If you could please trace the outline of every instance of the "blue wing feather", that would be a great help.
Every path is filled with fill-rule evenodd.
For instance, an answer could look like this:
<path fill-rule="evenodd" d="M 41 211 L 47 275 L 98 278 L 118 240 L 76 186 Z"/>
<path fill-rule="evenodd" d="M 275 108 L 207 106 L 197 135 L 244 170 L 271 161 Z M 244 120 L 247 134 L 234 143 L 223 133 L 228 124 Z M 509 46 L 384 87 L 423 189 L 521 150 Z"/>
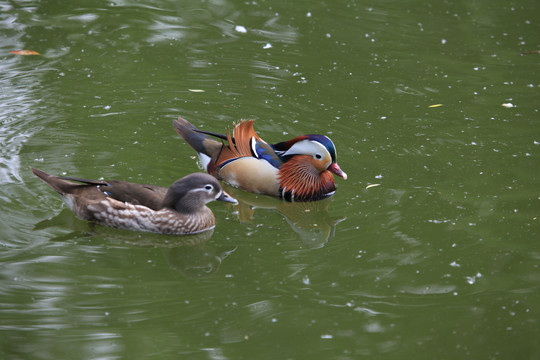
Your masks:
<path fill-rule="evenodd" d="M 265 142 L 261 141 L 256 141 L 252 148 L 255 152 L 254 156 L 258 158 L 266 161 L 276 168 L 279 169 L 282 165 L 284 161 L 279 156 L 271 145 Z"/>

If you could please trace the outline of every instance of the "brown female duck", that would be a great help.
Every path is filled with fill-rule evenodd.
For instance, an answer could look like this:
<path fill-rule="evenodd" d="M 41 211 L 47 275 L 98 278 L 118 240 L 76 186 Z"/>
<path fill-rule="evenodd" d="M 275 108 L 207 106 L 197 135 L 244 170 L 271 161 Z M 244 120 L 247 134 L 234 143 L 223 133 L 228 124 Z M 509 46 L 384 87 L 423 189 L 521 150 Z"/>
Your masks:
<path fill-rule="evenodd" d="M 31 168 L 32 172 L 56 191 L 78 218 L 95 222 L 99 224 L 116 228 L 170 234 L 190 234 L 209 230 L 215 227 L 216 221 L 212 212 L 205 204 L 215 200 L 236 203 L 238 202 L 223 191 L 218 181 L 212 176 L 202 173 L 196 173 L 188 175 L 176 181 L 168 188 L 152 185 L 145 185 L 113 180 L 113 181 L 90 180 L 68 177 L 61 177 L 53 176 L 35 168 Z"/>

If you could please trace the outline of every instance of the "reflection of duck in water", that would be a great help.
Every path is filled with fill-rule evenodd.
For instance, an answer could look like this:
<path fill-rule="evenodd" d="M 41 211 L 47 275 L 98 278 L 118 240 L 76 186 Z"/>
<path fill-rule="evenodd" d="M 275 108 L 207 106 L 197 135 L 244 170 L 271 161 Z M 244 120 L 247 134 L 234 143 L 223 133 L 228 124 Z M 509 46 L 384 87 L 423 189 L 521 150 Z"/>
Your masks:
<path fill-rule="evenodd" d="M 239 221 L 252 223 L 255 210 L 258 209 L 275 210 L 281 214 L 295 233 L 296 233 L 302 244 L 310 248 L 319 248 L 334 237 L 335 233 L 335 228 L 338 223 L 346 219 L 346 217 L 339 218 L 329 216 L 328 207 L 333 200 L 331 197 L 314 202 L 288 202 L 275 198 L 248 193 L 233 187 L 226 184 L 221 184 L 225 191 L 238 200 L 239 204 L 234 208 L 238 210 Z"/>
<path fill-rule="evenodd" d="M 153 234 L 141 234 L 138 239 L 134 240 L 132 238 L 121 240 L 125 243 L 136 246 L 147 246 L 151 247 L 162 248 L 164 256 L 169 266 L 189 278 L 198 278 L 209 277 L 217 272 L 223 260 L 230 254 L 235 251 L 236 247 L 231 247 L 221 246 L 216 248 L 207 246 L 206 241 L 210 239 L 213 234 L 214 230 L 179 237 L 166 236 Z"/>
<path fill-rule="evenodd" d="M 209 277 L 217 272 L 223 260 L 237 248 L 230 246 L 208 247 L 205 242 L 210 239 L 214 232 L 213 230 L 182 236 L 157 234 L 144 232 L 134 233 L 130 231 L 98 226 L 94 223 L 90 223 L 79 221 L 73 217 L 71 212 L 66 209 L 52 218 L 41 221 L 34 227 L 34 231 L 50 229 L 57 227 L 65 228 L 67 223 L 72 231 L 58 236 L 52 237 L 50 241 L 72 241 L 83 238 L 91 237 L 95 239 L 106 239 L 107 243 L 125 244 L 135 247 L 161 248 L 165 259 L 170 267 L 189 278 Z"/>

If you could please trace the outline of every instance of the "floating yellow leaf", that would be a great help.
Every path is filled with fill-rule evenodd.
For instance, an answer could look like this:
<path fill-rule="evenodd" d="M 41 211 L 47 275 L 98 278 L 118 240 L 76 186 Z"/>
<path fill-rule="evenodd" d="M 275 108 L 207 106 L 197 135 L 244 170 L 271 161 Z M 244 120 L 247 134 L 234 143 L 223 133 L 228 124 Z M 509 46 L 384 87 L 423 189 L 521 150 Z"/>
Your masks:
<path fill-rule="evenodd" d="M 366 190 L 367 189 L 374 187 L 380 186 L 382 184 L 370 184 L 366 186 Z"/>
<path fill-rule="evenodd" d="M 515 107 L 515 105 L 511 103 L 503 103 L 502 106 L 506 108 L 510 108 Z"/>
<path fill-rule="evenodd" d="M 11 54 L 20 55 L 39 55 L 41 54 L 37 52 L 32 50 L 18 50 L 14 51 L 10 51 Z"/>
<path fill-rule="evenodd" d="M 205 92 L 205 90 L 199 89 L 188 89 L 188 91 L 196 93 L 201 93 Z"/>
<path fill-rule="evenodd" d="M 432 108 L 443 106 L 443 104 L 432 104 L 434 105 L 430 105 L 427 107 Z"/>

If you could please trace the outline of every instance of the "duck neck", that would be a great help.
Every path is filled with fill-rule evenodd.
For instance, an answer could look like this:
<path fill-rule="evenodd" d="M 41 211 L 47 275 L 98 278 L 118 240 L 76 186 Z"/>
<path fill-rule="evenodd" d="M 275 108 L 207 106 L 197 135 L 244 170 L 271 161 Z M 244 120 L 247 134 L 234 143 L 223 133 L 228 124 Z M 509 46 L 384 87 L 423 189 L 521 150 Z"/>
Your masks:
<path fill-rule="evenodd" d="M 173 193 L 172 193 L 170 189 L 164 198 L 163 203 L 163 207 L 171 209 L 179 213 L 184 214 L 192 214 L 197 213 L 201 211 L 205 208 L 207 208 L 201 200 L 193 196 L 189 196 L 192 194 L 185 194 L 179 197 Z"/>
<path fill-rule="evenodd" d="M 311 162 L 311 156 L 307 155 L 303 155 L 294 157 L 282 165 L 278 174 L 278 178 L 280 182 L 280 192 L 282 197 L 288 200 L 301 201 L 309 201 L 318 200 L 328 196 L 335 191 L 335 183 L 332 175 L 329 171 L 325 170 L 321 172 L 314 167 Z"/>

